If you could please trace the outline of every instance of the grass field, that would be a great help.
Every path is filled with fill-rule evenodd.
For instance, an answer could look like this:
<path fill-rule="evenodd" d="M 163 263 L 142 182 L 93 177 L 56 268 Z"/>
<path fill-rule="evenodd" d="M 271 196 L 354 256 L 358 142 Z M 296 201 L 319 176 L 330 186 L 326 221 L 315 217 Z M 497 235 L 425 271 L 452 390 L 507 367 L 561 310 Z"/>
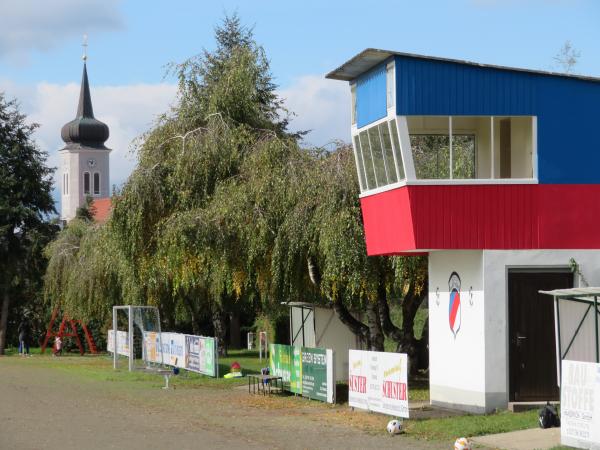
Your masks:
<path fill-rule="evenodd" d="M 537 427 L 537 411 L 518 413 L 502 412 L 486 415 L 470 415 L 435 418 L 411 419 L 404 422 L 406 435 L 427 441 L 448 441 L 460 436 L 477 436 Z M 126 359 L 121 360 L 121 370 L 112 370 L 112 360 L 109 355 L 87 356 L 81 357 L 74 355 L 62 357 L 52 357 L 49 353 L 39 356 L 39 349 L 32 349 L 36 367 L 51 368 L 90 381 L 111 382 L 115 387 L 133 391 L 161 387 L 164 383 L 163 377 L 143 372 L 128 372 Z M 381 433 L 390 417 L 377 414 L 351 413 L 346 403 L 331 406 L 294 396 L 275 397 L 269 399 L 251 399 L 258 407 L 272 409 L 309 408 L 315 412 L 335 409 L 337 420 L 352 422 L 365 431 Z M 178 389 L 194 389 L 201 388 L 230 389 L 248 383 L 246 378 L 233 379 L 213 378 L 182 370 L 180 375 L 171 379 L 171 383 Z M 240 364 L 244 373 L 255 373 L 268 364 L 265 360 L 261 363 L 256 352 L 235 350 L 229 352 L 229 357 L 219 359 L 220 374 L 227 373 L 232 362 L 236 361 Z M 426 401 L 430 397 L 426 379 L 409 383 L 410 401 Z M 347 397 L 347 384 L 338 384 L 338 399 L 345 401 Z M 11 349 L 11 359 L 21 358 Z M 28 361 L 23 361 L 24 366 Z"/>

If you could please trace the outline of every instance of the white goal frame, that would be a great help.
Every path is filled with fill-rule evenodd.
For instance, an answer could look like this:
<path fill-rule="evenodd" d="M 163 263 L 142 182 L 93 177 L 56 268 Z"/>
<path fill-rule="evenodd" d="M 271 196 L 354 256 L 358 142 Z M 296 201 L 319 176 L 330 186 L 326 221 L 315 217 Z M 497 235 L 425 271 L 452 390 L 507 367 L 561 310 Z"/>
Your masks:
<path fill-rule="evenodd" d="M 119 357 L 117 340 L 118 322 L 117 317 L 118 311 L 126 311 L 128 315 L 128 346 L 129 350 L 128 361 L 128 369 L 130 372 L 134 370 L 134 362 L 135 358 L 134 345 L 134 316 L 133 314 L 135 310 L 151 310 L 156 313 L 158 329 L 156 331 L 159 337 L 159 345 L 162 350 L 160 315 L 158 308 L 153 306 L 122 305 L 120 306 L 113 306 L 112 329 L 114 346 L 113 357 L 113 369 L 117 369 L 118 355 Z M 142 347 L 145 345 L 142 342 Z M 144 330 L 142 329 L 142 335 Z"/>

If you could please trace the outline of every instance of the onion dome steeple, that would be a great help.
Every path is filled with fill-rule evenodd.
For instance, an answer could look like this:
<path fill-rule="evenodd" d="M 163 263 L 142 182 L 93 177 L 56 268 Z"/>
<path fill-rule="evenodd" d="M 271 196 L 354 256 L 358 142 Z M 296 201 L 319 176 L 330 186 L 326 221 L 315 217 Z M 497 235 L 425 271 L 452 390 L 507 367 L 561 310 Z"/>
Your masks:
<path fill-rule="evenodd" d="M 62 127 L 61 134 L 63 141 L 67 144 L 65 148 L 74 148 L 87 147 L 101 149 L 106 149 L 104 142 L 109 138 L 109 130 L 108 125 L 94 118 L 86 66 L 87 55 L 84 55 L 84 60 L 83 73 L 77 115 L 75 119 L 69 122 Z"/>

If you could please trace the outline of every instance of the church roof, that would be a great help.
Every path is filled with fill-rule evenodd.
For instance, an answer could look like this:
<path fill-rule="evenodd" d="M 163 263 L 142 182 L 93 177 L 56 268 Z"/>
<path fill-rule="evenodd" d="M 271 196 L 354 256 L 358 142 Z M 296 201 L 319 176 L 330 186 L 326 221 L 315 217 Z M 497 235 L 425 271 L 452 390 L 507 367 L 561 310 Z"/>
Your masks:
<path fill-rule="evenodd" d="M 111 196 L 106 198 L 98 198 L 93 200 L 91 212 L 92 210 L 94 221 L 102 224 L 107 221 L 112 211 L 112 200 Z"/>
<path fill-rule="evenodd" d="M 104 142 L 109 138 L 109 129 L 107 125 L 94 117 L 89 85 L 87 73 L 86 64 L 84 63 L 82 80 L 79 100 L 77 114 L 76 118 L 63 126 L 61 132 L 61 137 L 66 144 L 65 149 L 78 148 L 87 147 L 85 148 L 106 149 Z"/>

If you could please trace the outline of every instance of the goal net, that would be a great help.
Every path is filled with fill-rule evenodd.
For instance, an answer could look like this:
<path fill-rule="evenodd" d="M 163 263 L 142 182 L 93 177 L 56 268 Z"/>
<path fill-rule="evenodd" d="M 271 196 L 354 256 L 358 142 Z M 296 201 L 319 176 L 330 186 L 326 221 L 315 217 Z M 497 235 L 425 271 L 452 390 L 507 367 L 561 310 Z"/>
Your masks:
<path fill-rule="evenodd" d="M 114 306 L 112 328 L 108 334 L 108 351 L 113 353 L 113 367 L 116 369 L 126 361 L 129 371 L 138 370 L 159 370 L 163 364 L 160 319 L 158 308 L 149 306 L 130 306 Z"/>

